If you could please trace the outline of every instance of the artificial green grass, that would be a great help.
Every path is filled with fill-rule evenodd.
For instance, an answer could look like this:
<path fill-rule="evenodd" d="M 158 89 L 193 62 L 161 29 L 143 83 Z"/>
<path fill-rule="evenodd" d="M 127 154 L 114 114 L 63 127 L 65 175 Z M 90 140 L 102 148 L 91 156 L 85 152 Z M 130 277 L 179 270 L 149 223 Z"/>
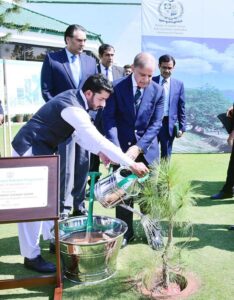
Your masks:
<path fill-rule="evenodd" d="M 173 159 L 177 164 L 185 178 L 191 180 L 195 185 L 199 184 L 197 204 L 189 212 L 190 218 L 194 225 L 194 232 L 193 237 L 187 248 L 183 250 L 182 255 L 187 271 L 195 273 L 201 282 L 201 286 L 197 293 L 188 298 L 194 300 L 230 300 L 234 298 L 234 274 L 233 270 L 234 250 L 234 232 L 227 230 L 228 226 L 234 223 L 234 199 L 218 200 L 212 200 L 208 197 L 221 188 L 226 177 L 226 172 L 229 158 L 229 154 L 175 154 Z M 146 269 L 155 263 L 155 252 L 146 243 L 141 229 L 135 241 L 120 251 L 117 262 L 117 272 L 115 276 L 103 283 L 91 286 L 78 286 L 64 279 L 63 299 L 101 300 L 106 299 L 119 299 L 133 300 L 145 298 L 136 292 L 130 281 L 141 271 Z M 16 224 L 5 224 L 0 226 L 0 279 L 23 275 L 37 274 L 24 269 L 23 264 L 23 259 L 19 254 Z M 26 289 L 4 290 L 0 291 L 0 299 L 53 299 L 53 288 L 48 286 Z M 114 216 L 114 210 L 102 208 L 99 203 L 95 203 L 94 214 Z M 54 260 L 54 256 L 48 253 L 48 242 L 42 242 L 43 254 L 46 259 Z M 186 239 L 181 237 L 175 231 L 175 242 L 179 244 Z M 139 225 L 139 219 L 135 217 L 135 226 Z"/>

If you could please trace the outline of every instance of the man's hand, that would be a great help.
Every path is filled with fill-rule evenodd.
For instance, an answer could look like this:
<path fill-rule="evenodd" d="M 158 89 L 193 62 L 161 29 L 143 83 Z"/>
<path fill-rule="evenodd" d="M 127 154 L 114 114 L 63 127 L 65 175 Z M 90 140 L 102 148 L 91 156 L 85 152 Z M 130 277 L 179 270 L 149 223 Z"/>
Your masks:
<path fill-rule="evenodd" d="M 226 115 L 227 117 L 232 118 L 233 114 L 233 106 L 232 106 L 228 108 Z"/>
<path fill-rule="evenodd" d="M 234 138 L 234 131 L 233 129 L 231 133 L 230 133 L 228 138 L 227 141 L 230 146 L 233 146 Z"/>
<path fill-rule="evenodd" d="M 110 160 L 106 155 L 101 152 L 99 153 L 98 154 L 100 159 L 106 168 L 110 163 L 111 161 Z"/>
<path fill-rule="evenodd" d="M 149 170 L 145 165 L 144 163 L 140 162 L 138 163 L 134 163 L 134 164 L 130 166 L 131 171 L 139 177 L 143 177 L 145 175 L 149 172 Z"/>
<path fill-rule="evenodd" d="M 0 124 L 1 126 L 4 122 L 4 115 L 2 114 L 0 114 Z"/>
<path fill-rule="evenodd" d="M 133 160 L 134 160 L 138 157 L 141 152 L 140 148 L 138 146 L 134 145 L 132 146 L 127 150 L 126 155 L 128 156 Z"/>

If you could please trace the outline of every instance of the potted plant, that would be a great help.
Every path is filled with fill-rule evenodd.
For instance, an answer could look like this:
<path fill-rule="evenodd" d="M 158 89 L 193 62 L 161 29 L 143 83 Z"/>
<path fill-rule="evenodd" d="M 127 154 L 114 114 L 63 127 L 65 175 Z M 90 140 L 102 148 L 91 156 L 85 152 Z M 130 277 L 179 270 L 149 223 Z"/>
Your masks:
<path fill-rule="evenodd" d="M 195 193 L 194 188 L 189 181 L 186 181 L 177 165 L 172 163 L 168 160 L 162 160 L 159 166 L 155 164 L 152 168 L 152 173 L 148 181 L 145 183 L 140 196 L 139 204 L 144 207 L 151 218 L 162 220 L 166 223 L 167 230 L 166 230 L 164 247 L 159 251 L 157 251 L 155 267 L 151 268 L 141 275 L 140 283 L 138 283 L 138 287 L 143 294 L 153 296 L 155 292 L 155 298 L 160 297 L 163 295 L 171 295 L 173 289 L 174 293 L 178 293 L 186 287 L 188 282 L 185 277 L 182 276 L 181 249 L 174 244 L 173 236 L 175 228 L 181 227 L 184 230 L 192 229 L 190 221 L 187 218 L 188 214 L 188 210 L 194 203 Z M 159 259 L 162 265 L 158 268 L 158 263 Z M 175 284 L 180 289 L 176 291 Z M 172 289 L 170 286 L 174 285 Z"/>

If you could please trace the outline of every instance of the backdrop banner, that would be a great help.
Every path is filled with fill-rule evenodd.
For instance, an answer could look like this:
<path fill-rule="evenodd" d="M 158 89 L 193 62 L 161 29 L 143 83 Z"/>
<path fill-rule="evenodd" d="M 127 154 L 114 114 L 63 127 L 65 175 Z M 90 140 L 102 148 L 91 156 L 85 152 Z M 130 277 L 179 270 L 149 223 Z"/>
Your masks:
<path fill-rule="evenodd" d="M 217 117 L 218 114 L 225 112 L 231 106 L 234 101 L 234 31 L 231 25 L 234 23 L 234 0 L 228 0 L 220 1 L 206 0 L 142 0 L 142 50 L 152 53 L 157 59 L 164 54 L 171 54 L 177 62 L 172 76 L 184 82 L 186 99 L 187 132 L 182 139 L 176 140 L 174 148 L 174 152 L 204 153 L 228 152 L 232 149 L 226 144 L 227 134 L 222 124 Z M 156 74 L 159 73 L 157 69 Z"/>

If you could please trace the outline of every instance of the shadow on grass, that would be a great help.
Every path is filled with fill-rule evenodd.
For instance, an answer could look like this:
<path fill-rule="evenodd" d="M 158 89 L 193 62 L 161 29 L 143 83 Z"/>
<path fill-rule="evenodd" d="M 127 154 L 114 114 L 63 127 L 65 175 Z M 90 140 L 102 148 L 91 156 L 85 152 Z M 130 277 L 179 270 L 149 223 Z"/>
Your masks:
<path fill-rule="evenodd" d="M 223 224 L 194 224 L 193 227 L 193 233 L 192 240 L 187 243 L 186 246 L 189 250 L 198 249 L 203 248 L 208 246 L 217 248 L 223 250 L 230 251 L 234 251 L 234 232 L 228 230 L 229 225 Z M 176 237 L 181 237 L 180 231 L 179 230 L 175 230 L 174 235 Z M 185 242 L 177 242 L 176 245 L 178 246 L 182 246 Z M 189 236 L 189 232 L 187 236 L 188 238 Z M 182 236 L 186 238 L 186 235 Z"/>
<path fill-rule="evenodd" d="M 198 194 L 205 195 L 210 197 L 211 195 L 216 193 L 219 192 L 224 184 L 224 181 L 220 182 L 202 181 L 192 181 L 192 186 L 197 186 L 197 188 L 195 189 Z"/>
<path fill-rule="evenodd" d="M 128 275 L 124 276 L 120 276 L 117 274 L 109 280 L 105 281 L 105 282 L 93 285 L 76 285 L 66 280 L 64 286 L 63 300 L 70 299 L 90 299 L 94 299 L 94 289 L 95 291 L 95 300 L 100 300 L 113 298 L 114 299 L 124 299 L 120 296 L 129 292 L 133 293 L 135 288 L 135 284 L 130 281 Z M 136 299 L 140 299 L 137 297 L 139 296 L 136 292 Z M 147 298 L 139 298 L 143 300 Z M 127 295 L 123 296 L 124 297 Z M 123 298 L 126 299 L 128 298 Z"/>

